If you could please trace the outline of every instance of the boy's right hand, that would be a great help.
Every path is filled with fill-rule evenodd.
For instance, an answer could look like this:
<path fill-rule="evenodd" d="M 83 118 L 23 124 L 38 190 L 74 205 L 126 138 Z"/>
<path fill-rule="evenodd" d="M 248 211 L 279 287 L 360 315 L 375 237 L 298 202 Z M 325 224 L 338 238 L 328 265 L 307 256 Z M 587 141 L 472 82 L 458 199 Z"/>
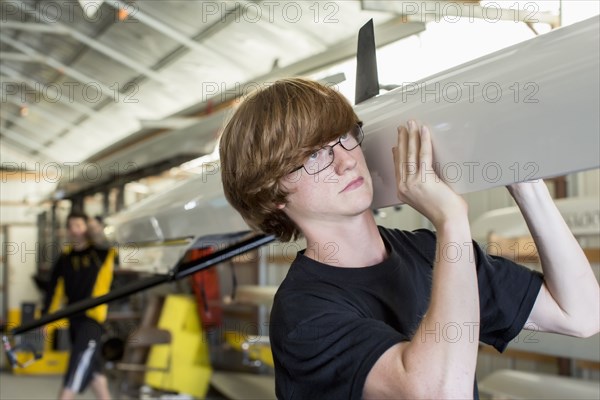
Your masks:
<path fill-rule="evenodd" d="M 414 208 L 430 220 L 436 228 L 454 219 L 462 219 L 467 218 L 467 205 L 463 198 L 457 194 L 444 182 L 440 178 L 433 169 L 432 143 L 429 129 L 423 125 L 420 130 L 415 120 L 410 120 L 408 124 L 408 129 L 404 126 L 398 127 L 398 146 L 392 148 L 395 167 L 398 195 L 398 199 Z"/>

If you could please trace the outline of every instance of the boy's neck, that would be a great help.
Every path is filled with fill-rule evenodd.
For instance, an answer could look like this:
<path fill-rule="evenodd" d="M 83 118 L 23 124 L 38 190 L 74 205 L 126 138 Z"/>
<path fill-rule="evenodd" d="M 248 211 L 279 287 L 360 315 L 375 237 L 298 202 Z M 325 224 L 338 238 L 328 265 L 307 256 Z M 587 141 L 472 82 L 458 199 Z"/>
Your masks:
<path fill-rule="evenodd" d="M 78 241 L 73 241 L 72 243 L 71 241 L 73 250 L 78 251 L 82 251 L 88 248 L 89 246 L 90 245 L 88 240 L 80 240 Z"/>
<path fill-rule="evenodd" d="M 373 216 L 368 209 L 362 214 L 351 219 L 347 219 L 343 222 L 333 223 L 323 223 L 308 232 L 304 232 L 307 242 L 307 248 L 304 255 L 322 263 L 334 266 L 351 268 L 371 266 L 379 263 L 387 258 L 387 252 Z"/>

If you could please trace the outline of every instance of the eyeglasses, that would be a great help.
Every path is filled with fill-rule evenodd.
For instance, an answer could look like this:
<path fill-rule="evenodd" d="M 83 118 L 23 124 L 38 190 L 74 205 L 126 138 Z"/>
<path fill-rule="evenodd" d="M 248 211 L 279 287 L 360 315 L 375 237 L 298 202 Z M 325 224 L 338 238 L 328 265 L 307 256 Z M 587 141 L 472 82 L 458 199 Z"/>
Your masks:
<path fill-rule="evenodd" d="M 347 151 L 351 151 L 360 145 L 364 137 L 364 133 L 360 125 L 356 124 L 350 131 L 339 137 L 337 142 L 332 145 L 326 145 L 310 154 L 308 158 L 303 165 L 296 168 L 289 173 L 292 173 L 304 168 L 309 175 L 314 175 L 324 170 L 332 164 L 334 160 L 334 153 L 333 148 L 338 144 Z"/>

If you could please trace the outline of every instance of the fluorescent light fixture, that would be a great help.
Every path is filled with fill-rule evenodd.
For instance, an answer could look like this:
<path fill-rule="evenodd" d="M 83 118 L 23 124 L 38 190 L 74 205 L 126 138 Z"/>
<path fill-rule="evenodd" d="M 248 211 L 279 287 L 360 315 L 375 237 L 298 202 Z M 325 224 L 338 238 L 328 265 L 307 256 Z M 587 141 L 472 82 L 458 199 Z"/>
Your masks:
<path fill-rule="evenodd" d="M 96 18 L 96 15 L 101 6 L 104 1 L 105 0 L 78 0 L 82 9 L 84 13 L 88 19 L 92 19 Z"/>

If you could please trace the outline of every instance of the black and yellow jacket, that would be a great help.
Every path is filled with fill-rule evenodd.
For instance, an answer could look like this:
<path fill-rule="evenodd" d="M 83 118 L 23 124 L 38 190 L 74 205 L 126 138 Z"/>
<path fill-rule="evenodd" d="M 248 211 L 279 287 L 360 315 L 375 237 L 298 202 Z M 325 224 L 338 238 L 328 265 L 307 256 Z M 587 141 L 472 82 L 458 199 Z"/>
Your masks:
<path fill-rule="evenodd" d="M 91 245 L 84 250 L 76 251 L 69 247 L 65 248 L 52 268 L 51 276 L 44 302 L 43 313 L 54 312 L 63 304 L 65 297 L 68 305 L 92 297 L 99 297 L 109 292 L 112 281 L 115 255 L 115 249 L 104 249 Z M 85 315 L 101 323 L 105 321 L 108 309 L 108 304 L 103 304 L 85 311 Z"/>

